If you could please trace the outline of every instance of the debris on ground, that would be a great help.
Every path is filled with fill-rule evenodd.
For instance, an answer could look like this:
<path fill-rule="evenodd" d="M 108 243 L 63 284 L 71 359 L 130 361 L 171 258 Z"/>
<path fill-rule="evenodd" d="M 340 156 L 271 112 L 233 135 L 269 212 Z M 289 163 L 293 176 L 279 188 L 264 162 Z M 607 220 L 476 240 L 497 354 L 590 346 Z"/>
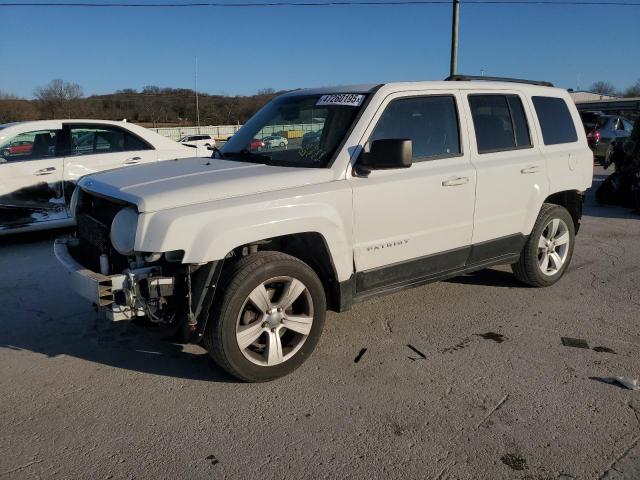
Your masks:
<path fill-rule="evenodd" d="M 364 354 L 367 350 L 366 348 L 362 348 L 357 355 L 354 360 L 354 363 L 358 363 L 361 359 Z"/>
<path fill-rule="evenodd" d="M 615 377 L 590 377 L 591 379 L 614 385 L 617 385 L 630 390 L 640 390 L 640 383 L 637 379 L 633 379 L 629 377 L 624 377 L 619 376 Z"/>
<path fill-rule="evenodd" d="M 502 463 L 503 463 L 512 469 L 517 471 L 521 471 L 527 469 L 527 464 L 526 459 L 517 455 L 509 453 L 511 454 L 502 455 L 501 459 Z"/>
<path fill-rule="evenodd" d="M 494 332 L 485 332 L 487 333 L 479 334 L 474 334 L 481 337 L 486 340 L 492 340 L 498 343 L 502 343 L 506 338 L 504 335 Z"/>
<path fill-rule="evenodd" d="M 419 358 L 409 357 L 408 358 L 413 361 L 422 359 L 426 359 L 426 355 L 417 349 L 417 348 L 410 344 L 407 344 L 407 347 L 417 354 L 418 356 L 419 354 Z"/>
<path fill-rule="evenodd" d="M 596 346 L 598 347 L 594 347 L 593 350 L 600 353 L 605 353 L 618 354 L 613 349 L 603 346 Z"/>
<path fill-rule="evenodd" d="M 590 347 L 589 346 L 586 340 L 582 339 L 567 337 L 561 337 L 561 341 L 564 346 L 587 349 Z"/>

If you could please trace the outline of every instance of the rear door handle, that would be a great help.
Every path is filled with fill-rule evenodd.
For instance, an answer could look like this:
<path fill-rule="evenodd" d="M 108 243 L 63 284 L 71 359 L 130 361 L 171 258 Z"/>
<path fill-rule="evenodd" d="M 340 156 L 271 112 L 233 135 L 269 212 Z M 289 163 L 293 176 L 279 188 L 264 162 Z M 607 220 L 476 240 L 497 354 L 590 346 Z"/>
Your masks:
<path fill-rule="evenodd" d="M 466 184 L 470 181 L 468 177 L 452 177 L 442 182 L 442 187 L 457 186 Z"/>
<path fill-rule="evenodd" d="M 133 165 L 139 163 L 142 159 L 141 157 L 135 156 L 137 157 L 133 157 L 126 159 L 123 163 L 126 165 Z"/>
<path fill-rule="evenodd" d="M 540 171 L 540 167 L 538 166 L 530 166 L 521 170 L 521 173 L 524 174 L 530 174 L 537 173 Z"/>
<path fill-rule="evenodd" d="M 48 167 L 36 171 L 34 175 L 39 176 L 49 175 L 53 174 L 56 170 L 56 168 L 54 167 Z"/>

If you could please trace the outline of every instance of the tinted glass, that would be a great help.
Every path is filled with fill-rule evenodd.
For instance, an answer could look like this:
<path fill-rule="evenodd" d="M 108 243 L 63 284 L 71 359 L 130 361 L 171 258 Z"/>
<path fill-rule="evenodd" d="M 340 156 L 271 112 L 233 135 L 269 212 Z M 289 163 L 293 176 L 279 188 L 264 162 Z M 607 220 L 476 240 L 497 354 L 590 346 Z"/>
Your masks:
<path fill-rule="evenodd" d="M 366 101 L 366 94 L 284 95 L 273 100 L 252 117 L 243 127 L 226 142 L 219 152 L 214 152 L 214 156 L 249 162 L 268 163 L 272 165 L 322 168 L 328 165 Z M 281 141 L 269 142 L 264 139 L 275 136 L 280 137 Z"/>
<path fill-rule="evenodd" d="M 506 95 L 492 95 L 470 95 L 469 99 L 473 120 L 476 137 L 478 152 L 483 153 L 513 149 L 517 146 L 516 144 L 514 126 L 511 117 L 508 101 Z"/>
<path fill-rule="evenodd" d="M 600 117 L 599 117 L 596 123 L 596 128 L 599 129 L 605 129 L 608 124 L 612 120 L 611 117 L 602 116 Z"/>
<path fill-rule="evenodd" d="M 32 160 L 52 157 L 56 157 L 56 144 L 60 132 L 55 130 L 44 130 L 22 133 L 0 144 L 0 163 L 5 163 L 13 161 Z"/>
<path fill-rule="evenodd" d="M 597 122 L 600 116 L 599 114 L 592 112 L 580 112 L 580 116 L 584 126 L 586 133 L 596 128 Z"/>
<path fill-rule="evenodd" d="M 384 139 L 412 139 L 414 162 L 436 157 L 456 155 L 461 152 L 460 147 L 458 121 L 455 100 L 452 96 L 434 96 L 402 99 L 394 101 L 388 106 L 379 121 L 369 141 Z"/>
<path fill-rule="evenodd" d="M 532 98 L 541 127 L 545 145 L 550 145 L 577 142 L 577 135 L 573 121 L 566 102 L 561 98 L 534 96 Z"/>
<path fill-rule="evenodd" d="M 507 99 L 509 106 L 515 132 L 515 140 L 516 146 L 520 147 L 531 146 L 531 143 L 529 129 L 523 106 L 520 98 L 516 95 L 508 95 Z"/>
<path fill-rule="evenodd" d="M 152 148 L 149 145 L 141 139 L 130 133 L 126 133 L 125 138 L 125 145 L 127 150 L 129 151 L 144 150 L 148 150 Z"/>
<path fill-rule="evenodd" d="M 71 155 L 80 155 L 109 153 L 150 149 L 147 143 L 122 129 L 116 128 L 100 127 L 96 128 L 88 127 L 76 127 L 71 129 Z"/>

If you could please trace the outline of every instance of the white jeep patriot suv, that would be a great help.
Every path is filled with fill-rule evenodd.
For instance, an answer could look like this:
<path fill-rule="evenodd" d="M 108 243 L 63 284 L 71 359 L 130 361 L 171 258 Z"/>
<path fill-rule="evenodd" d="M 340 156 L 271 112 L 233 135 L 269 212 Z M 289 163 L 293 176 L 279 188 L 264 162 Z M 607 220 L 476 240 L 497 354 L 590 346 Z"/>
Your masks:
<path fill-rule="evenodd" d="M 582 213 L 583 193 L 592 183 L 592 157 L 578 113 L 567 92 L 542 82 L 481 80 L 474 77 L 451 77 L 448 81 L 364 85 L 296 91 L 277 97 L 251 118 L 211 159 L 190 158 L 84 176 L 72 200 L 78 227 L 75 237 L 56 240 L 55 255 L 70 273 L 69 284 L 113 320 L 141 317 L 182 333 L 187 341 L 203 342 L 213 359 L 229 373 L 246 381 L 264 381 L 290 373 L 312 353 L 322 331 L 326 310 L 345 311 L 356 301 L 499 264 L 511 264 L 516 277 L 529 286 L 548 286 L 557 282 L 569 266 Z M 288 145 L 259 152 L 251 148 L 273 134 L 288 138 Z"/>

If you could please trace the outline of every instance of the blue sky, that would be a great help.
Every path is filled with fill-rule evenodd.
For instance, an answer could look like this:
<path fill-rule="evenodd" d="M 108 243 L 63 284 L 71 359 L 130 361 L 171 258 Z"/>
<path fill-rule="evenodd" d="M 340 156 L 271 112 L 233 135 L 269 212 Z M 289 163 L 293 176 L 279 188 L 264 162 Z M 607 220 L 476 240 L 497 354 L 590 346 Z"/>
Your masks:
<path fill-rule="evenodd" d="M 58 78 L 79 83 L 87 95 L 150 85 L 193 88 L 194 56 L 199 60 L 199 90 L 210 93 L 251 94 L 262 88 L 282 89 L 350 83 L 442 79 L 449 73 L 451 7 L 447 5 L 417 6 L 355 6 L 321 7 L 152 9 L 0 8 L 2 31 L 0 38 L 0 90 L 31 98 L 34 87 Z M 459 69 L 461 73 L 509 76 L 549 80 L 565 88 L 587 87 L 597 80 L 606 80 L 623 89 L 640 78 L 640 57 L 632 49 L 640 45 L 640 7 L 591 6 L 461 5 Z"/>

